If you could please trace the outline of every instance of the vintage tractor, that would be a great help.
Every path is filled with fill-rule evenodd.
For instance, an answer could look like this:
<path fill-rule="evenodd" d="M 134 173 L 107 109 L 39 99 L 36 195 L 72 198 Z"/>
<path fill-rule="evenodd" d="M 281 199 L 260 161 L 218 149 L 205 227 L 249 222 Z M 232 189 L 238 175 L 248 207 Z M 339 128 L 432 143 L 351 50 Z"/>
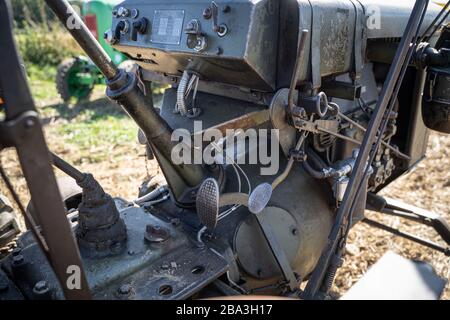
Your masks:
<path fill-rule="evenodd" d="M 140 66 L 132 72 L 117 67 L 66 0 L 45 0 L 63 24 L 73 18 L 80 28 L 67 28 L 105 78 L 107 96 L 118 103 L 140 128 L 140 141 L 152 150 L 168 184 L 130 201 L 109 196 L 91 174 L 84 173 L 49 151 L 14 43 L 9 0 L 0 0 L 0 87 L 3 92 L 4 120 L 0 122 L 0 148 L 16 147 L 31 196 L 32 212 L 25 210 L 18 197 L 14 197 L 30 229 L 19 237 L 15 251 L 0 261 L 0 279 L 3 284 L 0 299 L 190 299 L 226 296 L 266 295 L 305 299 L 326 299 L 342 261 L 350 228 L 364 222 L 450 256 L 450 225 L 439 216 L 377 195 L 379 191 L 415 166 L 425 157 L 429 129 L 450 133 L 449 103 L 450 31 L 448 20 L 450 1 L 440 6 L 433 1 L 385 0 L 125 0 L 112 10 L 112 24 L 105 34 L 106 41 Z M 346 298 L 437 299 L 447 283 L 426 265 L 388 254 Z M 365 217 L 365 208 L 427 225 L 435 230 L 441 238 L 437 244 Z M 57 186 L 53 166 L 65 173 L 77 187 L 69 202 Z M 161 107 L 155 108 L 151 90 L 145 90 L 153 82 L 168 84 Z M 12 195 L 16 193 L 0 164 L 0 174 Z"/>
<path fill-rule="evenodd" d="M 65 59 L 58 67 L 57 71 L 56 80 L 57 91 L 62 99 L 67 102 L 74 98 L 78 100 L 83 100 L 88 99 L 95 85 L 105 83 L 105 79 L 100 71 L 86 55 Z M 81 1 L 70 1 L 74 5 L 81 9 L 81 15 L 86 25 L 110 58 L 118 65 L 127 60 L 125 56 L 111 47 L 104 39 L 104 32 L 109 29 L 111 24 L 113 7 L 121 1 L 119 0 L 85 0 Z"/>

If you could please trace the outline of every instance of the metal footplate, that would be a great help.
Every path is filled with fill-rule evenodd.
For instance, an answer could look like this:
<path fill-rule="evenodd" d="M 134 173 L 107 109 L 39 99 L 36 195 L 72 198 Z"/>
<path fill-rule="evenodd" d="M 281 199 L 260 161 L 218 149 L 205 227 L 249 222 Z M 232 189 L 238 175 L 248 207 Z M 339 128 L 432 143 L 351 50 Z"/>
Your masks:
<path fill-rule="evenodd" d="M 123 300 L 182 300 L 187 299 L 225 273 L 228 269 L 228 264 L 223 258 L 206 248 L 199 248 L 185 247 L 172 252 L 150 266 L 121 280 L 119 286 L 117 283 L 106 288 L 94 296 L 95 299 L 108 300 L 122 299 Z"/>

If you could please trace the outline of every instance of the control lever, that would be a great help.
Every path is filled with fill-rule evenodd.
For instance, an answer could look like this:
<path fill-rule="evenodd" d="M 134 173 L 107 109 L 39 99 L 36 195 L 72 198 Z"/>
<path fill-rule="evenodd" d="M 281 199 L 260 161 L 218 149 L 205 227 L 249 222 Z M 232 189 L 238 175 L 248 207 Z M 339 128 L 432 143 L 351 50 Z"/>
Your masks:
<path fill-rule="evenodd" d="M 187 44 L 188 48 L 193 49 L 198 52 L 202 52 L 206 49 L 208 44 L 207 39 L 205 35 L 201 30 L 200 24 L 198 20 L 196 19 L 192 19 L 188 24 L 184 32 L 188 35 L 187 40 Z"/>
<path fill-rule="evenodd" d="M 211 12 L 213 20 L 213 31 L 218 34 L 219 37 L 223 37 L 227 34 L 228 30 L 227 26 L 224 24 L 218 24 L 218 5 L 214 2 L 216 1 L 212 1 L 211 4 Z"/>
<path fill-rule="evenodd" d="M 140 34 L 145 34 L 147 30 L 149 22 L 148 19 L 144 18 L 142 18 L 137 21 L 133 22 L 132 27 L 131 40 L 133 41 L 137 41 L 137 35 Z"/>
<path fill-rule="evenodd" d="M 108 44 L 113 45 L 119 42 L 120 40 L 121 34 L 123 34 L 127 32 L 127 23 L 124 21 L 119 21 L 114 29 L 115 30 L 108 29 L 104 34 L 104 38 Z"/>

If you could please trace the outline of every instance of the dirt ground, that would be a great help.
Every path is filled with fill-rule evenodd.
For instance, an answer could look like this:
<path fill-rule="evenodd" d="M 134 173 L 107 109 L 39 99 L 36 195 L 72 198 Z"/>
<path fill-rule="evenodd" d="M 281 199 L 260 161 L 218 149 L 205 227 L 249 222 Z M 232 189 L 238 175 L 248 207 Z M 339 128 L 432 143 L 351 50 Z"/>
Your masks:
<path fill-rule="evenodd" d="M 56 116 L 45 119 L 47 140 L 51 149 L 65 159 L 75 164 L 82 170 L 86 172 L 92 172 L 108 192 L 115 196 L 120 196 L 129 199 L 136 197 L 139 185 L 148 174 L 153 175 L 159 170 L 155 162 L 145 162 L 144 150 L 135 139 L 126 143 L 111 143 L 88 146 L 81 150 L 76 144 L 68 142 L 70 136 L 62 136 L 57 127 L 75 120 L 70 117 L 60 118 Z M 405 257 L 430 262 L 439 274 L 446 279 L 450 278 L 449 258 L 444 255 L 391 235 L 383 231 L 371 228 L 361 222 L 350 233 L 344 265 L 339 271 L 335 285 L 334 291 L 341 294 L 353 285 L 386 251 L 390 250 L 398 253 Z M 450 136 L 441 135 L 433 133 L 430 138 L 428 153 L 428 157 L 411 172 L 401 178 L 384 190 L 382 194 L 440 213 L 450 222 Z M 14 151 L 8 150 L 1 154 L 2 163 L 15 186 L 24 204 L 28 202 L 29 197 Z M 367 215 L 387 224 L 438 242 L 437 234 L 428 228 L 396 218 L 382 216 L 368 211 Z M 94 161 L 92 156 L 106 148 L 106 152 L 103 157 Z M 450 289 L 448 285 L 442 299 L 450 299 Z M 0 190 L 9 197 L 9 193 L 5 191 L 5 186 L 0 182 Z M 76 112 L 76 108 L 70 112 Z"/>

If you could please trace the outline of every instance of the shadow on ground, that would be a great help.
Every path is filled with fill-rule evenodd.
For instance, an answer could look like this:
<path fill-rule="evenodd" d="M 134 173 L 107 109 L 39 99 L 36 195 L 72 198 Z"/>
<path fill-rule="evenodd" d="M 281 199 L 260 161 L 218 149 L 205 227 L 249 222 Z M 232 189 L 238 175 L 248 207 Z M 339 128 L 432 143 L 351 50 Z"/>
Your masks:
<path fill-rule="evenodd" d="M 81 115 L 86 114 L 91 122 L 111 116 L 118 118 L 123 118 L 127 116 L 120 106 L 106 98 L 99 98 L 91 101 L 79 102 L 75 104 L 59 103 L 50 105 L 40 108 L 43 124 L 46 125 L 52 122 L 63 119 L 69 121 L 73 120 Z"/>
<path fill-rule="evenodd" d="M 59 120 L 65 120 L 69 122 L 81 116 L 85 116 L 88 121 L 95 121 L 104 119 L 108 117 L 113 117 L 119 119 L 128 117 L 125 111 L 118 104 L 103 96 L 89 101 L 82 101 L 74 104 L 64 103 L 56 103 L 47 105 L 39 108 L 41 115 L 42 122 L 45 126 Z M 158 108 L 162 102 L 163 94 L 154 94 L 153 97 L 155 107 Z"/>

